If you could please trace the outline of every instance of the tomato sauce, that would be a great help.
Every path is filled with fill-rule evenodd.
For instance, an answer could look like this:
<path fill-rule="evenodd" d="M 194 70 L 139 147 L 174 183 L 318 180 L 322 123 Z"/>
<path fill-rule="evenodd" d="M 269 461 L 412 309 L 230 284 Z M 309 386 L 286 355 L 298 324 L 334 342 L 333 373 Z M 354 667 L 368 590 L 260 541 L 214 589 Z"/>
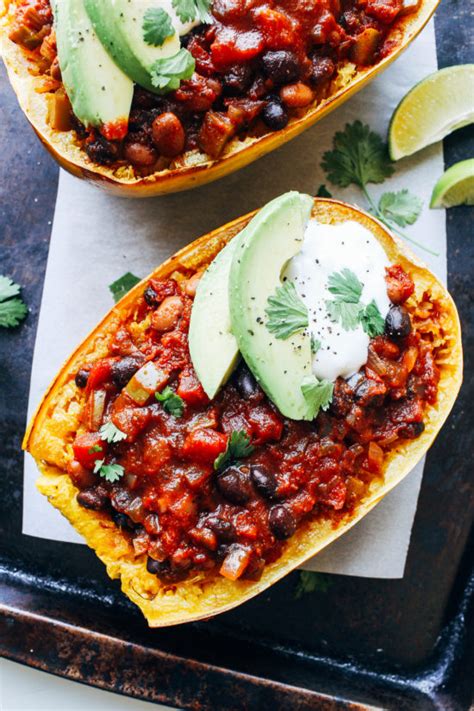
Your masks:
<path fill-rule="evenodd" d="M 336 527 L 357 505 L 374 479 L 382 479 L 386 453 L 402 440 L 417 438 L 424 430 L 423 418 L 426 405 L 435 403 L 439 376 L 432 342 L 414 327 L 416 304 L 405 300 L 413 293 L 413 282 L 399 265 L 387 269 L 387 289 L 396 298 L 386 319 L 385 334 L 370 341 L 367 365 L 347 380 L 338 377 L 331 406 L 311 423 L 284 419 L 260 388 L 243 362 L 213 401 L 209 401 L 196 376 L 190 359 L 187 337 L 193 298 L 186 282 L 150 280 L 136 308 L 136 323 L 124 323 L 116 332 L 109 356 L 78 370 L 75 383 L 84 392 L 83 425 L 73 444 L 74 458 L 67 469 L 77 488 L 80 505 L 109 514 L 131 539 L 137 555 L 146 554 L 148 570 L 169 585 L 201 571 L 213 570 L 230 579 L 258 579 L 265 565 L 279 557 L 287 539 L 308 519 L 330 519 Z M 147 362 L 160 374 L 160 401 L 145 392 L 146 401 L 139 404 L 130 395 L 129 382 L 139 379 Z M 216 468 L 216 461 L 225 454 L 230 438 L 244 434 L 252 452 Z M 111 422 L 120 432 L 122 440 L 105 442 L 99 431 L 103 422 Z M 101 475 L 100 465 L 119 466 L 121 474 L 114 482 Z M 179 406 L 176 411 L 162 404 L 166 387 Z"/>

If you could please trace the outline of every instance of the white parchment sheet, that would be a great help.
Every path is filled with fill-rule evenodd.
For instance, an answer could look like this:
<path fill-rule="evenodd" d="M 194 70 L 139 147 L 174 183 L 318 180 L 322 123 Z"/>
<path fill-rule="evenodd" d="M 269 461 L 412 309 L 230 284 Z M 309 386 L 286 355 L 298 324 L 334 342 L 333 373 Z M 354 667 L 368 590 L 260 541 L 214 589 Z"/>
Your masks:
<path fill-rule="evenodd" d="M 110 196 L 61 172 L 33 364 L 30 395 L 30 415 L 62 362 L 113 304 L 108 285 L 128 270 L 142 278 L 172 253 L 197 237 L 291 189 L 315 194 L 324 177 L 320 164 L 323 152 L 331 147 L 333 133 L 349 121 L 360 119 L 385 135 L 392 111 L 405 92 L 422 78 L 437 68 L 434 30 L 432 22 L 404 55 L 370 85 L 342 107 L 297 139 L 239 172 L 220 181 L 189 192 L 153 199 L 135 201 Z M 309 563 L 307 568 L 333 573 L 385 578 L 402 578 L 423 468 L 421 463 L 397 489 L 360 523 Z M 382 186 L 372 186 L 373 194 L 407 187 L 424 200 L 423 213 L 416 225 L 407 229 L 410 235 L 440 253 L 437 258 L 420 251 L 421 256 L 440 277 L 446 279 L 446 239 L 444 213 L 427 208 L 433 184 L 443 170 L 442 148 L 438 145 L 425 150 L 420 156 L 402 161 L 393 177 Z M 23 532 L 28 535 L 62 541 L 83 542 L 70 525 L 35 489 L 36 468 L 30 456 L 25 457 Z M 359 192 L 350 188 L 343 190 L 327 185 L 336 197 L 363 204 Z"/>

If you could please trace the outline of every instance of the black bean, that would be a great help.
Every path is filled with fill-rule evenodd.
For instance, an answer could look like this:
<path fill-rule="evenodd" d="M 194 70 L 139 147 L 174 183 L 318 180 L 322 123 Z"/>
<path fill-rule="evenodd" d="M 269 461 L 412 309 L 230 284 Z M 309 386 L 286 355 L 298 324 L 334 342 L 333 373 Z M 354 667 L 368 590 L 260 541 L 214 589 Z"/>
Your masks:
<path fill-rule="evenodd" d="M 425 428 L 424 422 L 412 422 L 399 427 L 398 432 L 398 436 L 402 438 L 412 439 L 416 438 L 421 435 Z"/>
<path fill-rule="evenodd" d="M 108 499 L 106 492 L 99 487 L 90 487 L 92 488 L 85 489 L 77 494 L 77 500 L 80 505 L 85 508 L 97 511 L 103 510 L 107 507 Z"/>
<path fill-rule="evenodd" d="M 134 357 L 125 357 L 120 360 L 113 363 L 111 367 L 111 377 L 114 384 L 120 389 L 124 388 L 139 368 L 141 366 Z"/>
<path fill-rule="evenodd" d="M 279 98 L 275 96 L 271 96 L 269 99 L 262 112 L 262 118 L 265 124 L 272 130 L 281 130 L 288 124 L 289 118 L 288 112 L 287 112 Z"/>
<path fill-rule="evenodd" d="M 232 522 L 223 519 L 217 516 L 211 515 L 205 519 L 205 526 L 210 529 L 217 536 L 219 540 L 225 543 L 230 543 L 235 541 L 237 536 L 235 528 Z"/>
<path fill-rule="evenodd" d="M 363 407 L 373 406 L 380 407 L 383 403 L 387 389 L 384 383 L 380 383 L 370 379 L 364 378 L 359 384 L 355 390 L 354 396 L 357 403 Z"/>
<path fill-rule="evenodd" d="M 128 516 L 113 509 L 111 515 L 112 519 L 116 525 L 120 528 L 127 530 L 134 530 L 134 524 Z"/>
<path fill-rule="evenodd" d="M 411 332 L 412 328 L 410 316 L 406 309 L 402 306 L 396 305 L 391 305 L 385 320 L 385 333 L 390 337 L 407 337 Z"/>
<path fill-rule="evenodd" d="M 77 387 L 81 388 L 85 388 L 87 384 L 89 376 L 89 371 L 88 371 L 84 369 L 80 369 L 76 374 L 75 379 L 75 383 Z"/>
<path fill-rule="evenodd" d="M 222 496 L 231 503 L 240 504 L 244 504 L 253 496 L 253 488 L 251 482 L 249 471 L 235 465 L 231 465 L 224 470 L 217 477 L 216 483 L 219 491 Z"/>
<path fill-rule="evenodd" d="M 238 370 L 235 377 L 235 385 L 240 395 L 246 399 L 253 397 L 261 392 L 253 376 L 249 370 L 245 365 L 241 365 Z"/>
<path fill-rule="evenodd" d="M 276 85 L 289 83 L 299 77 L 299 64 L 297 55 L 290 51 L 284 50 L 271 50 L 266 52 L 262 56 L 262 65 L 264 74 Z"/>
<path fill-rule="evenodd" d="M 223 77 L 223 90 L 226 95 L 236 95 L 244 93 L 252 81 L 253 75 L 252 68 L 247 64 L 237 64 L 230 67 L 229 69 Z"/>
<path fill-rule="evenodd" d="M 260 494 L 265 498 L 270 499 L 275 498 L 278 484 L 275 474 L 261 464 L 250 466 L 251 477 L 255 487 Z"/>
<path fill-rule="evenodd" d="M 91 160 L 98 163 L 107 165 L 115 161 L 119 158 L 119 147 L 114 143 L 97 134 L 93 141 L 85 144 L 85 151 Z"/>
<path fill-rule="evenodd" d="M 335 64 L 332 59 L 325 57 L 313 56 L 312 61 L 312 67 L 310 77 L 310 81 L 313 86 L 318 85 L 332 77 L 336 69 Z"/>
<path fill-rule="evenodd" d="M 148 286 L 145 290 L 143 295 L 146 303 L 150 306 L 155 308 L 158 304 L 157 294 L 151 286 Z"/>
<path fill-rule="evenodd" d="M 278 505 L 271 508 L 269 515 L 269 522 L 270 530 L 277 539 L 282 540 L 289 538 L 295 532 L 297 523 L 295 517 L 287 507 L 283 505 Z"/>
<path fill-rule="evenodd" d="M 146 566 L 148 572 L 157 576 L 163 583 L 175 583 L 184 580 L 188 575 L 188 570 L 179 570 L 173 569 L 168 561 L 159 562 L 148 556 Z"/>

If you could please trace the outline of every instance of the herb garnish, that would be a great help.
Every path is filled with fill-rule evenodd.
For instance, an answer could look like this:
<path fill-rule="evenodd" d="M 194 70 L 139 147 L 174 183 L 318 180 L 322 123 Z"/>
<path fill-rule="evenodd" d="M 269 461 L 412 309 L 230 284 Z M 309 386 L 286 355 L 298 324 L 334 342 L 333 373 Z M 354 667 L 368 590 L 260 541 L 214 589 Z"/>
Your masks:
<path fill-rule="evenodd" d="M 116 443 L 126 439 L 127 435 L 122 431 L 114 425 L 112 421 L 109 421 L 100 428 L 99 433 L 101 439 L 109 443 Z"/>
<path fill-rule="evenodd" d="M 276 288 L 275 295 L 268 297 L 268 305 L 265 312 L 268 317 L 266 325 L 267 329 L 279 339 L 286 339 L 298 331 L 308 326 L 308 312 L 306 306 L 300 298 L 296 290 L 294 283 L 286 281 L 282 286 Z"/>
<path fill-rule="evenodd" d="M 115 302 L 116 303 L 129 291 L 138 283 L 142 280 L 130 272 L 126 272 L 124 275 L 109 285 L 109 289 L 111 292 Z"/>
<path fill-rule="evenodd" d="M 210 4 L 210 0 L 172 0 L 172 5 L 182 23 L 194 21 L 196 19 L 203 23 L 212 23 L 212 17 L 209 12 Z"/>
<path fill-rule="evenodd" d="M 334 184 L 344 188 L 353 183 L 360 188 L 368 203 L 370 212 L 391 229 L 426 251 L 437 256 L 435 252 L 402 233 L 397 228 L 412 224 L 418 219 L 422 206 L 422 201 L 406 189 L 396 192 L 383 193 L 377 206 L 366 188 L 369 183 L 381 183 L 394 173 L 393 163 L 389 156 L 387 146 L 380 136 L 358 120 L 346 125 L 344 130 L 335 133 L 333 140 L 333 150 L 325 152 L 321 166 L 326 173 L 328 180 Z"/>
<path fill-rule="evenodd" d="M 318 189 L 317 194 L 316 192 L 316 197 L 329 198 L 333 198 L 332 194 L 328 191 L 325 184 L 321 184 Z"/>
<path fill-rule="evenodd" d="M 314 336 L 314 334 L 311 334 L 310 340 L 311 344 L 311 351 L 313 355 L 315 355 L 321 347 L 321 341 Z"/>
<path fill-rule="evenodd" d="M 190 78 L 194 72 L 195 64 L 195 60 L 188 50 L 181 48 L 176 54 L 170 57 L 157 59 L 152 66 L 151 71 L 151 81 L 154 87 L 165 92 L 175 90 L 179 88 L 181 80 Z"/>
<path fill-rule="evenodd" d="M 123 466 L 118 464 L 114 464 L 106 465 L 104 459 L 100 460 L 95 460 L 94 473 L 97 473 L 108 482 L 113 483 L 119 480 L 123 476 L 125 471 Z"/>
<path fill-rule="evenodd" d="M 250 443 L 250 438 L 243 429 L 239 431 L 233 431 L 230 436 L 227 445 L 226 450 L 219 455 L 214 462 L 214 469 L 217 470 L 224 468 L 231 463 L 251 455 L 255 448 Z"/>
<path fill-rule="evenodd" d="M 150 7 L 146 11 L 143 18 L 143 24 L 142 26 L 144 39 L 147 44 L 159 47 L 170 37 L 175 34 L 170 15 L 163 9 Z"/>
<path fill-rule="evenodd" d="M 331 320 L 340 323 L 346 331 L 354 330 L 360 324 L 365 332 L 372 338 L 383 333 L 384 329 L 384 320 L 374 299 L 368 305 L 364 305 L 360 300 L 364 286 L 353 271 L 346 268 L 339 272 L 335 272 L 328 278 L 328 291 L 334 295 L 335 299 L 326 301 L 327 312 Z"/>
<path fill-rule="evenodd" d="M 301 387 L 302 394 L 308 405 L 312 420 L 316 417 L 320 409 L 325 410 L 329 407 L 333 397 L 334 384 L 326 379 L 320 380 L 313 375 L 309 375 L 304 378 Z"/>
<path fill-rule="evenodd" d="M 332 584 L 330 577 L 324 574 L 310 571 L 300 571 L 299 576 L 299 580 L 294 595 L 295 599 L 299 599 L 305 594 L 315 592 L 326 593 Z"/>
<path fill-rule="evenodd" d="M 29 310 L 21 298 L 12 298 L 18 296 L 20 290 L 20 286 L 12 281 L 11 279 L 5 276 L 0 276 L 0 327 L 8 328 L 18 326 L 26 316 Z"/>
<path fill-rule="evenodd" d="M 156 392 L 155 395 L 156 400 L 162 403 L 164 410 L 176 418 L 182 417 L 184 410 L 184 402 L 181 397 L 176 394 L 168 385 L 162 392 Z"/>
<path fill-rule="evenodd" d="M 103 452 L 103 451 L 102 447 L 98 444 L 94 444 L 88 451 L 88 454 L 98 453 L 99 452 Z"/>

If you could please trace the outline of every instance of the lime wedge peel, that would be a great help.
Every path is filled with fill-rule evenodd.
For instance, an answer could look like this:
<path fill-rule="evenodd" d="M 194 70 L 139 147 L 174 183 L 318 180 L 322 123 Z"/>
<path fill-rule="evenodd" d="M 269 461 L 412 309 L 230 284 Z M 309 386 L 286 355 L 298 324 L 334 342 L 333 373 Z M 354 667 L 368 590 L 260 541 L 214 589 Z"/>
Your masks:
<path fill-rule="evenodd" d="M 474 157 L 455 164 L 445 171 L 434 187 L 430 203 L 430 208 L 451 207 L 461 205 L 474 205 Z"/>
<path fill-rule="evenodd" d="M 389 126 L 389 148 L 391 159 L 396 160 L 414 153 L 442 139 L 453 131 L 474 122 L 474 63 L 448 67 L 431 74 L 412 88 L 401 101 L 395 110 Z"/>

